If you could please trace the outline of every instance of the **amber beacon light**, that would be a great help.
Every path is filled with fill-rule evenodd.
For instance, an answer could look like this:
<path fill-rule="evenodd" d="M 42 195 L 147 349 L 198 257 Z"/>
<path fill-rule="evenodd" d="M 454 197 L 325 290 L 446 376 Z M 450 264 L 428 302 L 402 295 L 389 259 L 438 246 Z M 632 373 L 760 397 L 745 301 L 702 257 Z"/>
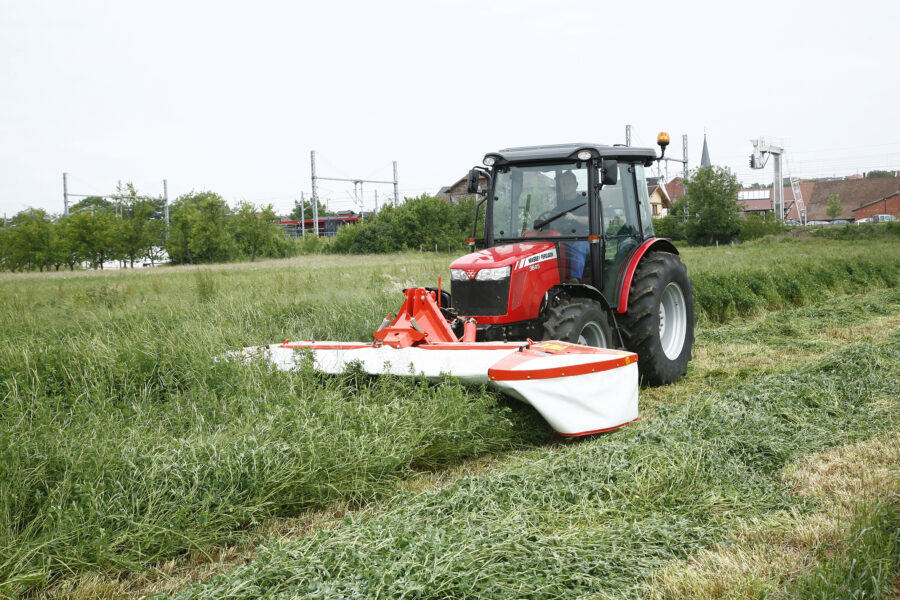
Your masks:
<path fill-rule="evenodd" d="M 662 131 L 658 133 L 657 142 L 661 149 L 661 158 L 664 154 L 666 148 L 670 142 L 670 137 L 668 132 Z"/>

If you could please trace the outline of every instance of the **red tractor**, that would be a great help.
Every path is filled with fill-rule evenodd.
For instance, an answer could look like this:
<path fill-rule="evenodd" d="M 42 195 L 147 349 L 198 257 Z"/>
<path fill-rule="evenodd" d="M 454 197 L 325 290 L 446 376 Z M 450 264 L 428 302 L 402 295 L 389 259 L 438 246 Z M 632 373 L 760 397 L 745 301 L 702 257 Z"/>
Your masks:
<path fill-rule="evenodd" d="M 468 175 L 468 193 L 484 194 L 477 206 L 471 247 L 482 248 L 451 263 L 451 294 L 442 297 L 446 312 L 459 327 L 470 318 L 477 322 L 476 339 L 482 341 L 555 339 L 599 347 L 622 348 L 638 353 L 640 373 L 645 383 L 655 385 L 674 382 L 685 374 L 694 338 L 694 303 L 689 276 L 672 242 L 654 236 L 645 168 L 658 159 L 653 149 L 580 143 L 503 149 L 484 156 L 484 167 L 474 167 Z M 483 237 L 476 239 L 482 204 L 484 208 Z M 667 134 L 660 134 L 661 158 L 668 140 Z"/>

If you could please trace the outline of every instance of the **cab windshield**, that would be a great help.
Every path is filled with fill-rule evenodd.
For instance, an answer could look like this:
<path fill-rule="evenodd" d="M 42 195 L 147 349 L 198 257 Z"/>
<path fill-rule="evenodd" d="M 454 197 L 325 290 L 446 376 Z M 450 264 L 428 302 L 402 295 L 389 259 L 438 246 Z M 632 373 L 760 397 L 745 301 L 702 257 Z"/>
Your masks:
<path fill-rule="evenodd" d="M 509 166 L 501 169 L 496 173 L 493 202 L 493 235 L 495 239 L 512 239 L 535 236 L 552 236 L 575 237 L 588 235 L 588 167 L 570 163 L 564 164 L 533 166 Z"/>

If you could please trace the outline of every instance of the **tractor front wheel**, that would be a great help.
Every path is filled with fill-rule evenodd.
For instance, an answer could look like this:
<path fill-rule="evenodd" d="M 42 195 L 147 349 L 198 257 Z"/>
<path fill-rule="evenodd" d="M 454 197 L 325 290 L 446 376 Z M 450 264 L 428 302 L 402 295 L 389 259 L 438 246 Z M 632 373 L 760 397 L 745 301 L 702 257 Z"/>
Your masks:
<path fill-rule="evenodd" d="M 614 347 L 612 332 L 606 312 L 600 303 L 594 300 L 578 297 L 565 300 L 560 300 L 558 304 L 550 308 L 544 326 L 544 340 L 558 340 L 590 346 L 604 348 Z"/>
<path fill-rule="evenodd" d="M 627 312 L 618 319 L 626 348 L 638 354 L 639 372 L 648 385 L 661 385 L 677 381 L 686 373 L 694 339 L 694 300 L 686 268 L 677 255 L 664 252 L 655 252 L 644 257 L 637 267 L 630 287 Z"/>

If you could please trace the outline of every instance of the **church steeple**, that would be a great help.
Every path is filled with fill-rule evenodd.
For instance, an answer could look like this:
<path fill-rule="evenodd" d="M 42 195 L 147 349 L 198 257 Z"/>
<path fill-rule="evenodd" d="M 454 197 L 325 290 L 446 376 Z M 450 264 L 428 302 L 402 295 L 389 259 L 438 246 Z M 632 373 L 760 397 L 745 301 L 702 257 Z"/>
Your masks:
<path fill-rule="evenodd" d="M 709 155 L 706 135 L 704 132 L 704 137 L 702 153 L 701 162 L 700 166 L 702 168 L 711 166 L 711 163 Z"/>

